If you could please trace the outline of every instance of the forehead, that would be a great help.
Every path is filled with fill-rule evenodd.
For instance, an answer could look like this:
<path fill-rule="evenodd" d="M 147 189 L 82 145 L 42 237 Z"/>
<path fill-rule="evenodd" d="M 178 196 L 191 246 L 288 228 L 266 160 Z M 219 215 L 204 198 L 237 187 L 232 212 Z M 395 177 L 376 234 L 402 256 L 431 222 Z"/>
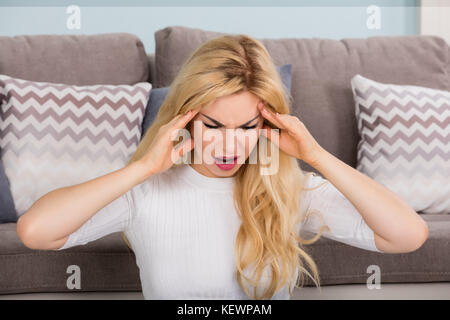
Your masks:
<path fill-rule="evenodd" d="M 210 104 L 202 108 L 201 112 L 224 124 L 237 125 L 247 121 L 256 116 L 259 112 L 257 106 L 260 99 L 255 95 L 247 91 L 244 91 L 239 93 L 218 98 Z"/>

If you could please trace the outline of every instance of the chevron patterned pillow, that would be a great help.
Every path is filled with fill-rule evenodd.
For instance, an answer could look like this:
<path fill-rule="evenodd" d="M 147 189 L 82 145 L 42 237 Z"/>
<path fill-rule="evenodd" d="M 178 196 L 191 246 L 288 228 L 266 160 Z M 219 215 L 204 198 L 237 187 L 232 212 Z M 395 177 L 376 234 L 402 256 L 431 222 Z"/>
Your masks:
<path fill-rule="evenodd" d="M 352 78 L 351 83 L 356 109 L 357 125 L 360 137 L 357 149 L 357 169 L 385 186 L 403 198 L 417 213 L 450 214 L 450 92 L 417 86 L 385 84 L 368 79 L 358 74 Z"/>
<path fill-rule="evenodd" d="M 10 186 L 18 217 L 26 212 L 38 198 L 55 189 L 83 182 L 119 169 L 127 163 L 136 149 L 141 137 L 142 122 L 152 85 L 146 81 L 132 85 L 100 85 L 80 86 L 29 81 L 0 74 L 0 89 L 1 121 L 0 126 L 1 142 L 1 157 Z"/>

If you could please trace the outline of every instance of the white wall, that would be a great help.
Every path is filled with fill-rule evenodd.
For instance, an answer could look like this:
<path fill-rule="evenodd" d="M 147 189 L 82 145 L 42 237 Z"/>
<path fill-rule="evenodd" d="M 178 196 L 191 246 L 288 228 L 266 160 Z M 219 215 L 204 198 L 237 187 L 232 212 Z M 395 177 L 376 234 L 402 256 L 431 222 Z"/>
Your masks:
<path fill-rule="evenodd" d="M 450 45 L 450 0 L 422 0 L 420 4 L 420 17 L 419 21 L 420 27 L 420 34 L 427 35 L 435 35 L 445 38 Z"/>
<path fill-rule="evenodd" d="M 290 7 L 285 6 L 259 7 L 200 7 L 196 6 L 174 7 L 160 7 L 150 6 L 146 7 L 80 6 L 81 12 L 80 29 L 70 29 L 66 27 L 68 16 L 65 6 L 0 6 L 0 35 L 9 36 L 24 34 L 91 34 L 113 32 L 128 32 L 137 35 L 143 42 L 147 52 L 154 52 L 154 32 L 167 26 L 180 25 L 211 31 L 245 33 L 258 38 L 299 37 L 342 38 L 417 34 L 417 8 L 413 6 L 382 6 L 383 0 L 360 1 L 361 6 L 338 6 L 339 2 L 331 2 L 337 6 L 300 6 Z M 380 29 L 372 29 L 367 26 L 368 15 L 367 11 L 368 4 L 380 5 Z"/>

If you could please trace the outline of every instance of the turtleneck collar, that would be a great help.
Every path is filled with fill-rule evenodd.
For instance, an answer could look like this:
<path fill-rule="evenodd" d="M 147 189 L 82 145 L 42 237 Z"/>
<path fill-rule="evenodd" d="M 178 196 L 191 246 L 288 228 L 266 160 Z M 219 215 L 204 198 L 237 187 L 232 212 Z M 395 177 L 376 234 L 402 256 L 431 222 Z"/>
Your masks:
<path fill-rule="evenodd" d="M 234 182 L 235 178 L 233 177 L 218 178 L 205 176 L 194 169 L 191 165 L 187 164 L 182 164 L 175 167 L 177 174 L 186 181 L 191 184 L 197 187 L 207 190 L 222 192 L 229 192 L 233 190 Z"/>

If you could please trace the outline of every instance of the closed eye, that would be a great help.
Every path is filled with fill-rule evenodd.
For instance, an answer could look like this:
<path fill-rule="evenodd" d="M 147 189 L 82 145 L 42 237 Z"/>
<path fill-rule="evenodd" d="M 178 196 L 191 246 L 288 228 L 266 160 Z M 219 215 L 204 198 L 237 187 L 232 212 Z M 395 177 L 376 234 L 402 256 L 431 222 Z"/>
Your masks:
<path fill-rule="evenodd" d="M 203 123 L 207 128 L 216 129 L 220 127 L 218 126 L 210 125 L 205 123 Z"/>
<path fill-rule="evenodd" d="M 247 130 L 254 129 L 258 126 L 256 124 L 252 126 L 244 126 L 241 128 Z M 220 127 L 218 126 L 211 125 L 204 123 L 204 125 L 208 128 L 214 129 L 218 129 Z"/>

